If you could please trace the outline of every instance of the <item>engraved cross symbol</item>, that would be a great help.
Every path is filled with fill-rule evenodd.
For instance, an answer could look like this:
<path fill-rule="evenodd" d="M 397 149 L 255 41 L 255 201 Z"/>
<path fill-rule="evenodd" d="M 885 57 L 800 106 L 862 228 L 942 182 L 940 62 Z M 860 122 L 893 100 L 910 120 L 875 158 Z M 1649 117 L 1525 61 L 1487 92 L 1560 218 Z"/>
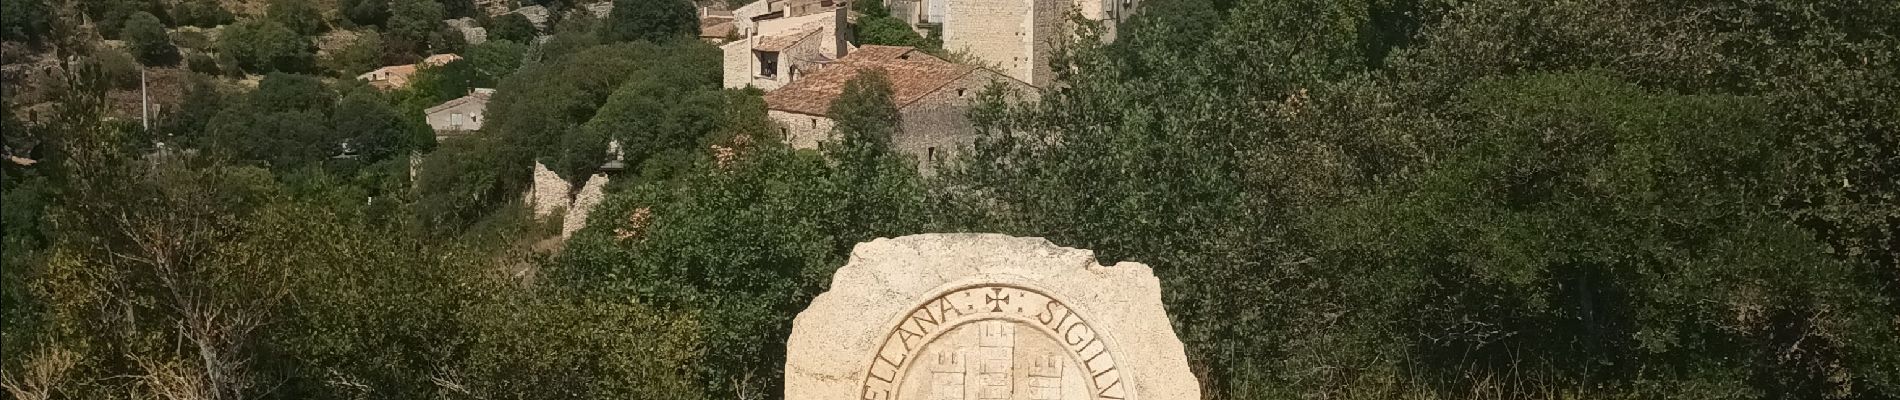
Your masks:
<path fill-rule="evenodd" d="M 994 294 L 985 294 L 985 305 L 993 306 L 991 312 L 1001 312 L 1003 305 L 1007 304 L 1011 297 L 1008 295 L 1001 295 L 1003 288 L 991 288 Z"/>

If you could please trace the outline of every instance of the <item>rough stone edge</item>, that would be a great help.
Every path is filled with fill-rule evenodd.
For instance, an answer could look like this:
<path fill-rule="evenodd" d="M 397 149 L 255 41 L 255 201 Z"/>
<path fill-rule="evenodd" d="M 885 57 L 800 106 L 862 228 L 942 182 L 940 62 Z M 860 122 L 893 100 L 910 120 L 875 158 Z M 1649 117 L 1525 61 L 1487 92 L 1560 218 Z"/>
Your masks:
<path fill-rule="evenodd" d="M 833 273 L 831 289 L 817 296 L 795 319 L 787 351 L 784 380 L 787 400 L 859 399 L 858 382 L 862 381 L 869 355 L 908 309 L 936 294 L 971 283 L 993 281 L 1022 284 L 1042 290 L 1077 309 L 1086 319 L 1119 322 L 1107 336 L 1119 366 L 1125 361 L 1149 360 L 1128 373 L 1140 384 L 1134 400 L 1199 399 L 1199 383 L 1189 370 L 1183 346 L 1161 301 L 1160 282 L 1147 265 L 1124 261 L 1111 266 L 1100 265 L 1090 250 L 1058 246 L 1043 238 L 1021 238 L 998 234 L 914 234 L 897 238 L 880 238 L 855 246 L 847 264 Z M 872 265 L 906 258 L 914 261 L 908 267 L 924 267 L 934 272 L 905 290 L 888 289 L 894 279 Z M 889 315 L 873 329 L 819 325 L 818 320 L 848 320 L 857 315 Z M 887 288 L 881 291 L 839 291 L 850 282 Z M 1045 260 L 1028 266 L 998 261 Z M 1131 335 L 1122 333 L 1146 330 L 1155 334 Z M 855 354 L 841 359 L 826 354 Z M 825 385 L 827 380 L 849 383 Z"/>

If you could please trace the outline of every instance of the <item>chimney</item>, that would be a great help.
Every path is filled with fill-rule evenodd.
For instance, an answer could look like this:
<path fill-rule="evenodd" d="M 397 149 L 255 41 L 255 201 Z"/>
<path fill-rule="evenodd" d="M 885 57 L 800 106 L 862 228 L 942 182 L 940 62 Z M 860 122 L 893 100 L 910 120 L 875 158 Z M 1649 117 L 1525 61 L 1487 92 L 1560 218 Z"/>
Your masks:
<path fill-rule="evenodd" d="M 832 31 L 832 35 L 835 41 L 835 51 L 834 58 L 841 58 L 847 55 L 849 44 L 846 39 L 850 32 L 847 15 L 848 16 L 849 2 L 841 2 L 839 6 L 834 9 L 834 25 Z"/>

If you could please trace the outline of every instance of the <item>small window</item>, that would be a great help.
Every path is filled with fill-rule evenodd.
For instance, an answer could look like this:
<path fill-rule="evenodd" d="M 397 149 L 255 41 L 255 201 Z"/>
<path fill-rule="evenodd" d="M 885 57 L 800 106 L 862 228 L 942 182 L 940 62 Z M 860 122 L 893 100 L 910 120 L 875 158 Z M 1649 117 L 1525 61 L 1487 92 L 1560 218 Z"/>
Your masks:
<path fill-rule="evenodd" d="M 813 129 L 817 128 L 817 121 L 814 117 L 810 120 L 811 126 Z"/>
<path fill-rule="evenodd" d="M 781 135 L 789 135 L 788 129 L 786 128 L 781 127 Z"/>
<path fill-rule="evenodd" d="M 957 88 L 956 91 L 958 97 L 965 97 L 966 93 L 966 88 Z"/>
<path fill-rule="evenodd" d="M 767 78 L 772 78 L 776 76 L 778 63 L 778 52 L 772 52 L 760 51 L 755 53 L 760 65 L 759 76 Z"/>

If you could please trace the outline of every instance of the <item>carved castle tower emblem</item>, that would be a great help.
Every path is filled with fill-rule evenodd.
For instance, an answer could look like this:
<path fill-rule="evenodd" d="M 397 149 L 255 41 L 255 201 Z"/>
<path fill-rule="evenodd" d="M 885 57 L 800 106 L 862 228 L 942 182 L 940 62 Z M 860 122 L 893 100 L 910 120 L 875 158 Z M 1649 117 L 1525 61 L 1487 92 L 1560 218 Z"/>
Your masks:
<path fill-rule="evenodd" d="M 1097 265 L 1087 251 L 1055 247 L 1044 240 L 991 235 L 949 234 L 883 239 L 858 246 L 849 264 L 839 270 L 830 289 L 797 318 L 788 346 L 786 374 L 787 400 L 1159 400 L 1199 398 L 1198 383 L 1190 373 L 1161 303 L 1158 282 L 1147 267 L 1137 264 Z"/>

